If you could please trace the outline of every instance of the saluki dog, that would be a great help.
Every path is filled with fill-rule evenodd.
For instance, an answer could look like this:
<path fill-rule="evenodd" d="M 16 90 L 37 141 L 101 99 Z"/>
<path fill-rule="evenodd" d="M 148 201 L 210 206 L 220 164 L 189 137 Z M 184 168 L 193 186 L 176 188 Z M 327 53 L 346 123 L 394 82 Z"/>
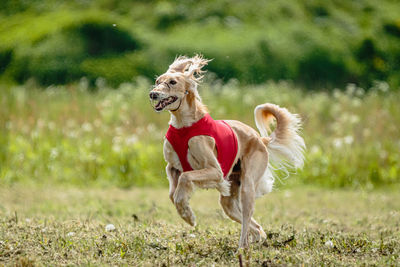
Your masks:
<path fill-rule="evenodd" d="M 154 108 L 158 113 L 167 109 L 170 113 L 169 128 L 163 146 L 164 156 L 167 163 L 166 171 L 169 182 L 169 196 L 179 214 L 189 225 L 196 226 L 195 216 L 188 203 L 195 186 L 202 188 L 216 188 L 220 193 L 220 203 L 227 216 L 241 224 L 241 233 L 239 243 L 239 248 L 247 248 L 250 241 L 259 241 L 264 239 L 266 235 L 261 226 L 252 218 L 254 210 L 255 199 L 272 191 L 274 180 L 274 169 L 299 168 L 303 167 L 305 146 L 303 138 L 299 135 L 301 124 L 299 116 L 291 113 L 284 108 L 268 103 L 257 106 L 254 111 L 256 125 L 260 133 L 243 123 L 234 120 L 214 121 L 210 116 L 198 93 L 197 87 L 203 77 L 203 68 L 210 61 L 199 55 L 192 57 L 181 56 L 176 58 L 165 73 L 158 77 L 154 86 L 149 95 L 154 104 Z M 276 126 L 271 132 L 271 126 L 275 118 Z"/>

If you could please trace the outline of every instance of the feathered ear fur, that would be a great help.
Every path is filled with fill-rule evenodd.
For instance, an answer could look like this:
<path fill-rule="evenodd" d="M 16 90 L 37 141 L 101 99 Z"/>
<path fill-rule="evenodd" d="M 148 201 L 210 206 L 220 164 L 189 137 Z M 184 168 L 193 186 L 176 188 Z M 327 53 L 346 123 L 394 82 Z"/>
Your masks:
<path fill-rule="evenodd" d="M 212 60 L 204 59 L 202 55 L 197 55 L 193 56 L 195 57 L 189 58 L 185 56 L 181 56 L 177 57 L 174 61 L 169 67 L 168 72 L 182 72 L 186 77 L 191 79 L 198 83 L 199 82 L 200 82 L 203 77 L 204 76 L 200 74 L 206 72 L 202 70 L 202 68 L 207 65 L 207 63 Z"/>

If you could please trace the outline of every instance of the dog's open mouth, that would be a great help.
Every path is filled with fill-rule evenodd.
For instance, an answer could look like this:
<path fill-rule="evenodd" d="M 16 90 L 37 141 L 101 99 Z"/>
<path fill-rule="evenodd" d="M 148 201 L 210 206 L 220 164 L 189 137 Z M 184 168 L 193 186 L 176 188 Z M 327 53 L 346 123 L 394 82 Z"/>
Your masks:
<path fill-rule="evenodd" d="M 161 99 L 154 107 L 155 110 L 157 111 L 161 111 L 167 106 L 173 103 L 178 100 L 178 97 L 174 96 L 169 96 L 169 97 Z"/>

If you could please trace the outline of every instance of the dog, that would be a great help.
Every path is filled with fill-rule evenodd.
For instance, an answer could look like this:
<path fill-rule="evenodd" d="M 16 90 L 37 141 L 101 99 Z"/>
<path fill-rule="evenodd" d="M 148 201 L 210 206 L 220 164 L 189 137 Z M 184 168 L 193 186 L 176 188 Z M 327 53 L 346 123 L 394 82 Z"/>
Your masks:
<path fill-rule="evenodd" d="M 252 217 L 254 211 L 255 199 L 272 191 L 274 180 L 274 169 L 287 170 L 291 168 L 302 168 L 304 160 L 305 143 L 300 135 L 301 121 L 298 115 L 290 113 L 287 109 L 268 103 L 257 106 L 254 111 L 256 125 L 260 133 L 245 124 L 235 120 L 215 121 L 211 118 L 206 107 L 203 103 L 197 89 L 205 71 L 202 69 L 211 61 L 198 54 L 193 57 L 180 56 L 175 59 L 166 72 L 158 77 L 149 95 L 155 111 L 160 112 L 166 110 L 170 112 L 169 128 L 163 147 L 164 157 L 167 163 L 166 172 L 169 183 L 169 196 L 183 220 L 192 226 L 196 225 L 195 216 L 189 204 L 190 198 L 195 186 L 201 188 L 216 188 L 220 193 L 220 204 L 228 217 L 241 224 L 241 231 L 239 243 L 239 248 L 247 248 L 250 242 L 261 241 L 267 237 L 263 229 Z M 271 125 L 275 118 L 276 122 L 276 128 L 271 132 Z"/>

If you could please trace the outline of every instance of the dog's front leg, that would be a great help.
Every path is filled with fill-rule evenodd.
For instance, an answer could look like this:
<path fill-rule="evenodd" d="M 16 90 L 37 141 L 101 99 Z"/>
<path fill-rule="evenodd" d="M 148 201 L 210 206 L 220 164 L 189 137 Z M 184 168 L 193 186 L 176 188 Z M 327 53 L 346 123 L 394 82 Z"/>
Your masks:
<path fill-rule="evenodd" d="M 166 168 L 167 177 L 169 181 L 169 197 L 173 204 L 174 202 L 174 195 L 176 188 L 178 184 L 178 180 L 181 173 L 182 172 L 172 166 L 169 162 Z"/>
<path fill-rule="evenodd" d="M 206 168 L 204 169 L 185 172 L 181 174 L 178 180 L 178 185 L 174 194 L 174 203 L 180 216 L 188 223 L 193 226 L 196 226 L 195 216 L 192 210 L 189 205 L 189 200 L 194 188 L 194 184 L 198 184 L 213 183 L 217 184 L 222 178 L 222 173 L 220 169 L 212 168 Z"/>

